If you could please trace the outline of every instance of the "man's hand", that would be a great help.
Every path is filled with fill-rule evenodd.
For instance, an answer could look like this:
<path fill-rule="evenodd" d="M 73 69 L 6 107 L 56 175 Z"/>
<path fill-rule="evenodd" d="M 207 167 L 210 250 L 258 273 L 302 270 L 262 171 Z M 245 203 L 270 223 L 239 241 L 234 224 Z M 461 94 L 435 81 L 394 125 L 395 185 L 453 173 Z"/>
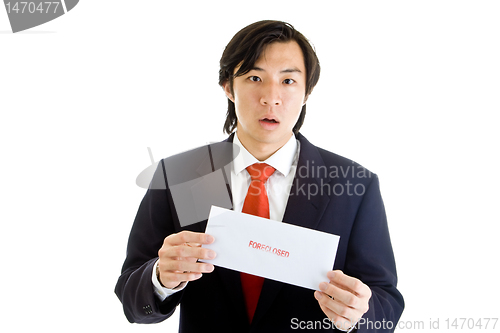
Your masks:
<path fill-rule="evenodd" d="M 370 288 L 358 279 L 346 275 L 340 270 L 327 272 L 327 276 L 330 280 L 330 283 L 322 282 L 319 286 L 320 291 L 316 291 L 314 295 L 318 302 L 322 310 L 329 319 L 335 323 L 336 327 L 342 330 L 347 331 L 359 321 L 363 314 L 367 312 L 369 307 L 368 302 L 372 294 Z"/>
<path fill-rule="evenodd" d="M 159 271 L 159 279 L 162 285 L 168 288 L 173 289 L 181 283 L 187 281 L 192 281 L 200 278 L 203 273 L 209 273 L 214 270 L 214 266 L 207 263 L 198 263 L 197 259 L 213 259 L 217 255 L 214 251 L 202 248 L 201 244 L 211 244 L 214 240 L 213 236 L 206 234 L 187 231 L 183 231 L 176 234 L 172 234 L 165 238 L 162 246 L 158 253 L 159 257 L 159 261 L 158 265 Z"/>

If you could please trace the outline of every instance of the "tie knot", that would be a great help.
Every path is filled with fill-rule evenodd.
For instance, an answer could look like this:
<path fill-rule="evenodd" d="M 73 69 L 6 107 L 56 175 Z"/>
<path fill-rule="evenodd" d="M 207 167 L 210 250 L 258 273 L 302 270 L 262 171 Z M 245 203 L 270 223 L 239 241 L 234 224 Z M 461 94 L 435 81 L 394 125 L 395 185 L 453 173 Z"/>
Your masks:
<path fill-rule="evenodd" d="M 246 169 L 250 175 L 252 181 L 257 180 L 264 182 L 266 182 L 269 177 L 274 173 L 275 170 L 276 169 L 265 163 L 256 163 L 252 165 L 246 168 Z"/>

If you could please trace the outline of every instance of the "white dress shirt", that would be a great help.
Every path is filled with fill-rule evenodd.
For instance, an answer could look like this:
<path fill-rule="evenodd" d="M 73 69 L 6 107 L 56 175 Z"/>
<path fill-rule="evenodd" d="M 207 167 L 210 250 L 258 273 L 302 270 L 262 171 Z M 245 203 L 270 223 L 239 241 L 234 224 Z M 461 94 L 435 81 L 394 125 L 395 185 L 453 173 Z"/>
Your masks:
<path fill-rule="evenodd" d="M 239 149 L 239 153 L 235 153 L 238 149 L 234 150 L 235 154 L 231 169 L 231 186 L 233 201 L 233 209 L 237 212 L 241 212 L 251 182 L 251 178 L 246 168 L 255 163 L 266 163 L 277 170 L 270 176 L 265 185 L 269 201 L 270 219 L 277 221 L 282 221 L 286 207 L 290 191 L 297 167 L 298 158 L 300 150 L 300 144 L 293 134 L 285 145 L 264 161 L 257 160 L 241 143 L 236 132 L 233 142 Z M 188 283 L 183 283 L 174 289 L 163 288 L 157 279 L 156 272 L 157 261 L 153 268 L 152 276 L 152 280 L 157 297 L 162 301 L 169 296 L 183 289 Z"/>

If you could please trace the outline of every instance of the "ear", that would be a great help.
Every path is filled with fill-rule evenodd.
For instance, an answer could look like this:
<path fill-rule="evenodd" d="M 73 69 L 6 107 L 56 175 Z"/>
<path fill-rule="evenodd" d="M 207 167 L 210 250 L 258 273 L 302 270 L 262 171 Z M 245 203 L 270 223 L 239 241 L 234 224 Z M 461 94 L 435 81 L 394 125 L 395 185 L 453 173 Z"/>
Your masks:
<path fill-rule="evenodd" d="M 234 104 L 234 98 L 230 88 L 229 80 L 226 80 L 223 84 L 223 88 L 226 95 L 228 99 L 230 99 Z"/>

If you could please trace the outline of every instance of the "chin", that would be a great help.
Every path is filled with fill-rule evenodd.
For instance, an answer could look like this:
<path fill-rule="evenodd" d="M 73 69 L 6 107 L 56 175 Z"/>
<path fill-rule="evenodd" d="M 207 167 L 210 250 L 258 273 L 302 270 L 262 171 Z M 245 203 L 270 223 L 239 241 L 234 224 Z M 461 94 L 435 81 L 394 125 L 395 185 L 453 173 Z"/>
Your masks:
<path fill-rule="evenodd" d="M 288 133 L 266 133 L 268 134 L 261 135 L 259 141 L 263 143 L 274 144 L 278 143 L 282 141 L 285 141 L 289 139 Z"/>

